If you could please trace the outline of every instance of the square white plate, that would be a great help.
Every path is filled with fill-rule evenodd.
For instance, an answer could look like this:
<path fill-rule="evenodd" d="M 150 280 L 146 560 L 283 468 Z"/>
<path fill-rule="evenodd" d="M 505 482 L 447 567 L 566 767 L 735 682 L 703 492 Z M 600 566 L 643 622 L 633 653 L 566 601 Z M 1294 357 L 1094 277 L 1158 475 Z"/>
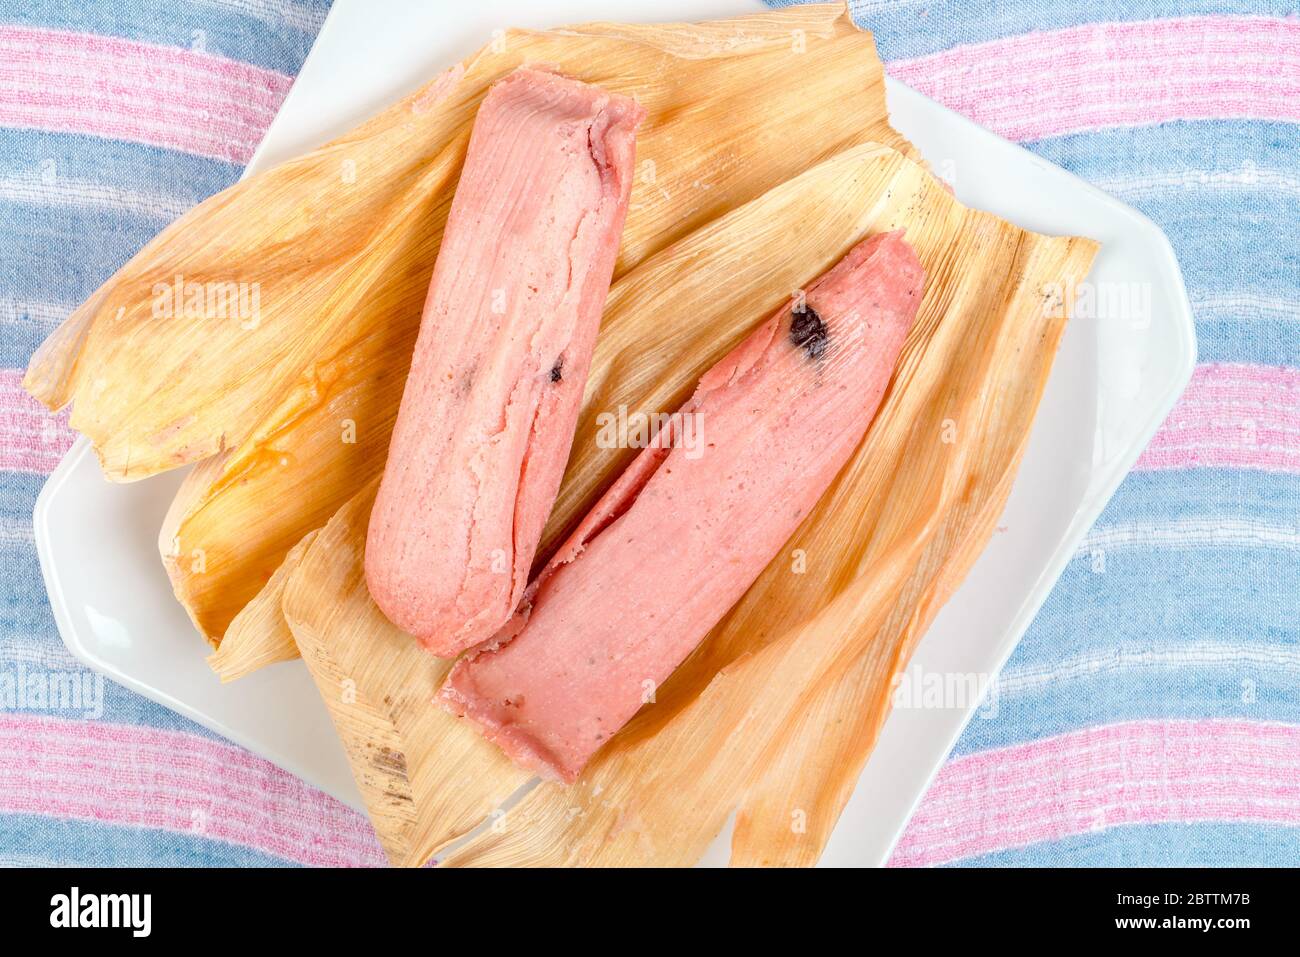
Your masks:
<path fill-rule="evenodd" d="M 951 173 L 959 199 L 1038 232 L 1086 235 L 1103 243 L 1090 278 L 1096 284 L 1140 283 L 1150 294 L 1149 320 L 1074 318 L 1067 330 L 1000 531 L 922 641 L 912 664 L 924 673 L 994 674 L 1000 669 L 1089 527 L 1185 386 L 1195 363 L 1194 326 L 1178 266 L 1165 236 L 1149 220 L 1094 188 L 891 80 L 887 91 L 892 122 L 943 173 Z M 75 445 L 48 481 L 36 505 L 35 536 L 55 617 L 68 648 L 91 668 L 211 728 L 358 808 L 363 806 L 324 706 L 301 662 L 279 664 L 223 688 L 204 663 L 207 647 L 174 599 L 156 551 L 156 534 L 181 475 L 173 473 L 126 486 L 105 483 L 85 439 Z M 758 0 L 531 0 L 481 0 L 473 5 L 390 0 L 380 7 L 362 0 L 335 0 L 326 27 L 248 170 L 264 169 L 339 134 L 489 40 L 494 30 L 512 26 L 544 27 L 596 19 L 659 21 L 707 19 L 761 10 Z M 909 815 L 972 713 L 972 708 L 894 710 L 823 858 L 823 864 L 874 865 L 885 862 Z M 710 863 L 726 861 L 725 834 L 705 858 Z"/>

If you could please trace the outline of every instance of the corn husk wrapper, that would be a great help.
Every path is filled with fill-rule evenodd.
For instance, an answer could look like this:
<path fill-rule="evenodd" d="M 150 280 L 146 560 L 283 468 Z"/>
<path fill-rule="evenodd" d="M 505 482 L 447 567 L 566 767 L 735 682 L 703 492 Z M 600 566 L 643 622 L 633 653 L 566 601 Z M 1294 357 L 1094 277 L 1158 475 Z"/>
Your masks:
<path fill-rule="evenodd" d="M 218 649 L 207 658 L 208 664 L 224 682 L 232 681 L 264 666 L 298 657 L 298 650 L 282 610 L 284 591 L 291 574 L 298 566 L 320 530 L 312 530 L 289 551 L 264 588 L 237 614 Z"/>
<path fill-rule="evenodd" d="M 363 567 L 365 532 L 378 483 L 371 482 L 318 533 L 284 590 L 283 610 L 297 644 L 327 704 L 382 846 L 395 865 L 419 866 L 448 841 L 475 828 L 530 777 L 468 726 L 433 707 L 431 701 L 453 662 L 434 657 L 388 621 L 374 604 L 365 585 Z"/>
<path fill-rule="evenodd" d="M 299 257 L 284 280 L 262 280 L 262 327 L 227 342 L 228 326 L 187 339 L 169 326 L 158 350 L 202 352 L 202 377 L 186 385 L 187 403 L 181 406 L 164 378 L 149 409 L 161 419 L 194 415 L 191 431 L 206 430 L 205 450 L 234 446 L 188 476 L 162 531 L 159 543 L 177 594 L 202 633 L 215 644 L 302 534 L 321 526 L 357 488 L 382 470 L 432 267 L 478 101 L 490 83 L 523 61 L 550 63 L 572 76 L 635 96 L 649 112 L 638 136 L 638 169 L 615 276 L 624 275 L 649 254 L 850 145 L 873 140 L 912 150 L 887 124 L 881 68 L 869 35 L 857 30 L 837 5 L 820 5 L 714 23 L 640 26 L 597 24 L 544 33 L 515 31 L 338 142 L 241 184 L 219 198 L 218 215 L 201 206 L 182 221 L 187 241 L 225 229 L 223 217 L 243 213 L 238 257 L 223 248 L 216 262 L 189 261 L 185 273 L 244 271 L 280 252 L 274 217 L 293 215 L 278 205 L 312 195 L 331 206 L 330 228 L 282 253 Z M 229 416 L 225 392 L 246 367 L 266 380 L 266 409 Z M 87 361 L 112 370 L 143 360 L 136 343 L 128 354 L 125 332 L 104 342 Z M 299 375 L 271 380 L 255 359 L 302 345 Z M 142 454 L 138 440 L 130 451 L 132 476 L 168 464 Z M 177 254 L 161 239 L 132 262 L 172 261 Z M 339 182 L 340 163 L 356 163 L 356 184 Z M 146 418 L 127 423 L 138 434 L 165 427 Z M 142 396 L 155 387 L 123 385 L 120 398 Z M 371 222 L 390 220 L 401 226 L 376 237 Z M 358 279 L 357 268 L 379 255 L 385 262 Z M 136 280 L 126 276 L 110 284 L 119 298 Z M 333 288 L 344 298 L 337 309 L 321 299 Z M 94 407 L 111 417 L 107 394 Z M 404 187 L 376 186 L 397 177 Z"/>
<path fill-rule="evenodd" d="M 597 416 L 625 405 L 630 412 L 671 411 L 689 394 L 699 376 L 803 282 L 822 273 L 864 234 L 903 227 L 927 269 L 926 295 L 888 397 L 863 445 L 785 551 L 642 713 L 613 739 L 574 786 L 541 785 L 446 859 L 449 864 L 686 864 L 694 861 L 739 806 L 735 862 L 807 863 L 817 857 L 887 712 L 887 689 L 915 641 L 983 546 L 1008 492 L 1065 320 L 1044 308 L 1046 288 L 1065 288 L 1085 276 L 1096 246 L 1085 240 L 1036 236 L 986 214 L 964 209 L 921 167 L 885 146 L 853 148 L 697 231 L 624 276 L 611 291 L 566 477 L 543 542 L 553 546 L 636 451 L 599 447 Z M 426 702 L 417 731 L 384 744 L 401 752 L 408 779 L 438 780 L 445 790 L 430 804 L 413 791 L 414 819 L 404 833 L 421 833 L 424 843 L 387 839 L 401 861 L 413 863 L 482 820 L 464 811 L 503 802 L 519 784 L 519 773 L 490 745 Z M 396 635 L 381 648 L 374 636 L 395 632 L 369 600 L 355 601 L 356 617 L 313 628 L 311 667 L 329 700 L 329 683 L 345 672 L 366 715 L 420 659 L 412 641 Z M 363 498 L 330 523 L 349 543 L 324 550 L 318 538 L 289 581 L 312 596 L 300 613 L 322 617 L 338 562 L 359 583 L 368 509 Z M 793 840 L 780 782 L 792 770 L 814 824 Z M 366 722 L 336 703 L 332 714 L 355 762 L 367 751 Z M 458 784 L 451 788 L 441 763 L 454 753 Z M 942 442 L 947 422 L 956 422 L 958 441 Z M 847 703 L 866 709 L 861 716 L 840 711 Z"/>

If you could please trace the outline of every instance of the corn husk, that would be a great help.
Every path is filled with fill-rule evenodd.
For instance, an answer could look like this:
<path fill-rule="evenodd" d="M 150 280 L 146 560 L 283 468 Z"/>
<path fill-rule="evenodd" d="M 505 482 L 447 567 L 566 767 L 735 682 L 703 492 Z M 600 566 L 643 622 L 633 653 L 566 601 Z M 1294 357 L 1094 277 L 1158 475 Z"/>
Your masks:
<path fill-rule="evenodd" d="M 685 864 L 695 860 L 738 806 L 736 862 L 805 863 L 817 857 L 888 708 L 885 690 L 933 615 L 983 546 L 1009 489 L 1065 320 L 1044 308 L 1044 289 L 1068 287 L 1085 276 L 1096 246 L 1085 240 L 1041 237 L 962 206 L 922 168 L 886 146 L 856 146 L 697 231 L 625 275 L 611 290 L 568 469 L 544 541 L 553 545 L 636 451 L 598 447 L 596 416 L 606 410 L 670 411 L 688 394 L 698 377 L 804 280 L 820 274 L 864 234 L 903 227 L 929 275 L 921 310 L 884 405 L 862 447 L 781 556 L 640 715 L 601 752 L 574 786 L 541 785 L 446 859 L 451 864 Z M 404 843 L 397 859 L 411 863 L 476 824 L 465 808 L 502 802 L 518 782 L 491 745 L 465 736 L 464 725 L 426 705 L 418 732 L 384 743 L 402 753 L 407 775 L 433 775 L 450 748 L 459 767 L 473 767 L 455 788 L 455 815 L 445 793 L 428 806 L 417 796 L 407 833 L 421 832 L 424 844 Z M 345 671 L 369 711 L 419 659 L 409 638 L 379 647 L 372 639 L 388 625 L 372 602 L 356 601 L 357 618 L 313 628 L 312 670 L 324 690 Z M 349 579 L 360 582 L 367 504 L 357 500 L 329 526 L 347 537 L 326 551 L 319 538 L 290 579 L 324 605 L 330 580 L 317 569 L 350 560 Z M 792 768 L 816 823 L 793 841 L 780 783 Z M 366 753 L 365 722 L 337 704 L 333 716 L 353 756 Z M 942 441 L 948 423 L 955 423 L 957 442 Z M 845 716 L 846 703 L 868 712 Z"/>
<path fill-rule="evenodd" d="M 636 96 L 649 113 L 638 137 L 638 167 L 616 275 L 622 275 L 675 239 L 850 145 L 873 140 L 912 150 L 887 124 L 881 71 L 870 36 L 855 29 L 838 5 L 820 5 L 708 24 L 639 26 L 596 24 L 543 33 L 512 31 L 431 85 L 367 123 L 363 130 L 292 164 L 292 176 L 275 169 L 224 195 L 223 203 L 246 211 L 272 188 L 290 194 L 369 190 L 376 179 L 399 175 L 408 186 L 357 208 L 357 214 L 400 219 L 402 230 L 371 237 L 354 249 L 348 237 L 360 228 L 345 206 L 327 232 L 299 249 L 293 278 L 262 289 L 263 312 L 274 315 L 285 346 L 303 339 L 295 326 L 325 308 L 307 287 L 351 286 L 356 261 L 381 254 L 373 244 L 389 245 L 386 269 L 348 299 L 351 317 L 323 316 L 333 330 L 298 377 L 266 385 L 279 398 L 253 429 L 236 428 L 224 414 L 226 381 L 249 356 L 236 349 L 226 365 L 228 343 L 209 340 L 207 378 L 191 384 L 190 411 L 225 436 L 206 447 L 236 447 L 187 478 L 161 534 L 162 551 L 177 594 L 202 633 L 215 645 L 239 610 L 252 599 L 292 545 L 329 516 L 381 468 L 410 359 L 424 295 L 476 104 L 489 83 L 522 61 L 554 63 L 567 74 Z M 238 271 L 240 261 L 258 262 L 270 253 L 271 229 L 250 213 L 237 258 L 225 252 L 213 268 Z M 201 207 L 188 217 L 185 236 L 210 233 L 220 225 Z M 344 156 L 352 158 L 363 181 L 347 187 L 336 180 Z M 346 248 L 329 252 L 324 269 L 317 246 L 337 233 Z M 137 448 L 131 452 L 133 475 L 148 467 Z M 168 394 L 169 415 L 185 415 Z M 195 550 L 207 557 L 196 572 Z M 120 358 L 98 355 L 100 366 Z"/>
<path fill-rule="evenodd" d="M 284 591 L 291 574 L 298 566 L 320 530 L 312 530 L 289 551 L 264 588 L 237 614 L 218 649 L 207 658 L 208 664 L 223 682 L 232 681 L 264 666 L 298 657 L 298 649 L 282 610 Z"/>
<path fill-rule="evenodd" d="M 530 778 L 464 723 L 454 721 L 430 704 L 453 662 L 434 657 L 385 618 L 368 594 L 362 568 L 366 528 L 377 485 L 373 482 L 340 510 L 311 543 L 284 590 L 283 610 L 294 637 L 328 707 L 382 846 L 395 864 L 420 865 L 448 841 L 472 829 Z"/>

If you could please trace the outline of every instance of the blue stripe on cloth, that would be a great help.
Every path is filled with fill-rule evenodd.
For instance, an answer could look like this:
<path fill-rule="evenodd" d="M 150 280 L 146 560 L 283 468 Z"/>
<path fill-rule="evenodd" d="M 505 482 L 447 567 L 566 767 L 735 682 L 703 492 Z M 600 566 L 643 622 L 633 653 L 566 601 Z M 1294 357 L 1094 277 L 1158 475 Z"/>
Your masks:
<path fill-rule="evenodd" d="M 291 75 L 297 72 L 330 8 L 330 0 L 175 0 L 169 3 L 84 2 L 80 0 L 0 0 L 0 23 L 113 36 L 159 45 L 199 50 Z"/>
<path fill-rule="evenodd" d="M 1300 125 L 1238 118 L 1234 120 L 1181 121 L 1152 126 L 1121 128 L 1074 134 L 1036 143 L 1031 147 L 1035 153 L 1089 181 L 1101 184 L 1163 172 L 1187 170 L 1236 170 L 1250 162 L 1258 171 L 1279 170 L 1293 177 L 1300 173 Z M 1270 182 L 1260 182 L 1260 189 L 1270 188 Z"/>
<path fill-rule="evenodd" d="M 1264 824 L 1173 823 L 1153 825 L 1125 825 L 1096 832 L 963 859 L 951 866 L 964 867 L 1027 867 L 1060 866 L 1085 867 L 1196 867 L 1211 864 L 1223 867 L 1292 867 L 1300 857 L 1300 829 Z"/>
<path fill-rule="evenodd" d="M 5 255 L 0 258 L 0 368 L 22 368 L 33 351 L 69 312 L 149 240 L 185 210 L 235 182 L 241 173 L 239 166 L 159 148 L 87 136 L 0 128 L 0 236 L 7 236 Z"/>
<path fill-rule="evenodd" d="M 1262 301 L 1253 298 L 1243 302 L 1230 301 L 1222 304 L 1214 300 L 1203 302 L 1193 299 L 1200 357 L 1206 361 L 1239 361 L 1300 367 L 1300 302 L 1293 298 L 1288 301 L 1269 296 Z M 1242 333 L 1243 325 L 1251 328 L 1248 336 Z"/>
<path fill-rule="evenodd" d="M 0 815 L 0 866 L 61 866 L 71 863 L 88 867 L 282 867 L 296 864 L 248 848 L 198 836 L 150 828 L 137 828 L 32 815 Z"/>
<path fill-rule="evenodd" d="M 42 480 L 39 476 L 0 472 L 0 581 L 3 585 L 3 592 L 0 596 L 0 636 L 4 636 L 4 644 L 0 646 L 1 661 L 10 658 L 9 642 L 17 635 L 46 635 L 54 633 L 54 626 L 34 546 L 32 527 L 32 511 Z"/>
<path fill-rule="evenodd" d="M 874 32 L 881 57 L 887 61 L 926 55 L 961 45 L 988 41 L 1016 35 L 1108 21 L 1128 22 L 1198 15 L 1249 15 L 1294 16 L 1297 12 L 1295 4 L 1286 0 L 1101 0 L 1056 0 L 1050 4 L 1037 0 L 849 0 L 854 22 Z M 770 6 L 793 6 L 798 0 L 766 0 Z"/>
<path fill-rule="evenodd" d="M 22 188 L 38 190 L 52 202 L 67 203 L 101 201 L 109 205 L 116 197 L 110 194 L 100 197 L 75 191 L 83 184 L 95 184 L 127 196 L 156 197 L 167 202 L 155 211 L 169 222 L 181 212 L 235 182 L 243 169 L 234 164 L 157 147 L 85 135 L 0 127 L 0 182 L 7 190 L 0 193 L 0 201 Z M 69 195 L 60 198 L 59 191 L 66 183 Z"/>
<path fill-rule="evenodd" d="M 6 290 L 0 284 L 0 368 L 20 369 L 25 367 L 32 353 L 69 313 L 75 306 L 68 302 L 44 302 L 28 298 L 28 294 L 34 290 Z"/>
<path fill-rule="evenodd" d="M 1032 152 L 1070 171 L 1145 213 L 1163 228 L 1179 258 L 1196 319 L 1200 360 L 1282 364 L 1300 367 L 1300 250 L 1288 225 L 1300 221 L 1300 125 L 1245 120 L 1178 122 L 1155 126 L 1084 133 L 1026 144 Z"/>
<path fill-rule="evenodd" d="M 1225 297 L 1245 296 L 1265 301 L 1291 300 L 1291 309 L 1252 307 L 1227 312 L 1202 306 L 1198 319 L 1205 317 L 1205 335 L 1198 338 L 1199 361 L 1249 361 L 1293 365 L 1300 352 L 1300 254 L 1294 236 L 1276 228 L 1276 224 L 1300 222 L 1300 195 L 1261 189 L 1235 195 L 1216 189 L 1191 188 L 1149 197 L 1125 197 L 1130 204 L 1161 224 L 1182 266 L 1189 296 L 1194 303 L 1214 302 Z"/>
<path fill-rule="evenodd" d="M 9 204 L 0 204 L 0 234 L 8 234 L 7 255 L 0 263 L 0 297 L 18 299 L 39 295 L 55 302 L 78 302 L 109 278 L 161 229 L 165 223 L 102 210 L 40 208 L 37 222 L 29 221 L 35 209 L 24 210 Z M 34 269 L 44 280 L 38 283 L 33 280 Z"/>

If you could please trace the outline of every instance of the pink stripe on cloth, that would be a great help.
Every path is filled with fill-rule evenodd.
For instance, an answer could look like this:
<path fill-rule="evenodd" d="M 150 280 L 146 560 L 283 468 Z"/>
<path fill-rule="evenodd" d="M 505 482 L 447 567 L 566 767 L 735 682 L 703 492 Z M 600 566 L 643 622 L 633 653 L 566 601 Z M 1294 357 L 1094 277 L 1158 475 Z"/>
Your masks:
<path fill-rule="evenodd" d="M 289 76 L 206 53 L 105 36 L 17 26 L 0 26 L 0 125 L 82 134 L 139 142 L 242 164 L 248 162 L 293 82 Z"/>
<path fill-rule="evenodd" d="M 0 715 L 0 811 L 97 821 L 111 825 L 156 828 L 234 843 L 299 863 L 323 866 L 384 865 L 385 858 L 366 818 L 263 760 L 239 748 L 192 734 L 143 727 L 15 714 Z"/>
<path fill-rule="evenodd" d="M 1236 118 L 1300 121 L 1300 20 L 1241 16 L 1197 16 L 1141 22 L 1092 24 L 989 41 L 887 64 L 889 74 L 1008 138 L 1025 141 L 1097 129 L 1185 120 Z"/>
<path fill-rule="evenodd" d="M 23 371 L 3 368 L 0 372 L 0 469 L 41 474 L 50 473 L 73 443 L 75 435 L 68 426 L 68 412 L 52 414 L 22 389 L 21 383 Z"/>
<path fill-rule="evenodd" d="M 1136 470 L 1199 468 L 1239 468 L 1300 473 L 1300 369 L 1237 363 L 1210 363 L 1199 366 L 1180 401 L 1136 463 Z"/>
<path fill-rule="evenodd" d="M 890 866 L 928 866 L 1123 825 L 1205 821 L 1300 824 L 1300 726 L 1233 720 L 1173 720 L 1128 722 L 1089 728 L 1016 746 L 956 758 L 944 766 L 910 822 L 891 859 Z"/>

